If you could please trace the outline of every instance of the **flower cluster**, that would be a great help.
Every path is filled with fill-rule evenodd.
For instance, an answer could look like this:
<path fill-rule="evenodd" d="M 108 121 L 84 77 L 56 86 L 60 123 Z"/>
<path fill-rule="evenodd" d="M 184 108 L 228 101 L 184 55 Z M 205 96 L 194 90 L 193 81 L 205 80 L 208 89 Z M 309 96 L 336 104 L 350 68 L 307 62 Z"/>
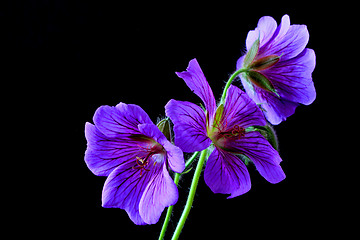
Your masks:
<path fill-rule="evenodd" d="M 289 16 L 284 15 L 279 26 L 272 17 L 262 17 L 259 21 L 256 29 L 249 32 L 246 41 L 246 54 L 238 59 L 235 71 L 227 82 L 222 96 L 218 104 L 201 68 L 196 58 L 190 61 L 186 71 L 176 73 L 202 101 L 203 105 L 199 106 L 190 102 L 171 99 L 165 106 L 166 119 L 155 125 L 145 111 L 137 105 L 121 103 L 114 107 L 102 106 L 96 110 L 93 120 L 94 124 L 85 123 L 85 135 L 88 143 L 85 155 L 85 161 L 89 169 L 97 176 L 107 176 L 102 195 L 102 207 L 124 209 L 135 224 L 140 225 L 157 223 L 164 209 L 175 204 L 179 195 L 177 187 L 179 176 L 189 172 L 189 165 L 196 160 L 199 152 L 201 152 L 186 206 L 172 239 L 177 239 L 190 210 L 201 171 L 205 164 L 204 177 L 205 183 L 214 193 L 229 194 L 228 198 L 236 197 L 249 191 L 251 187 L 250 175 L 246 165 L 253 164 L 261 176 L 271 183 L 277 183 L 285 179 L 285 174 L 280 165 L 282 160 L 277 149 L 276 137 L 271 125 L 277 125 L 295 112 L 295 108 L 301 104 L 309 105 L 314 101 L 316 94 L 311 75 L 315 66 L 315 52 L 306 47 L 309 37 L 306 25 L 290 25 Z M 171 214 L 172 206 L 168 211 L 160 238 L 164 235 Z M 239 77 L 244 91 L 232 84 Z M 195 153 L 185 164 L 183 153 Z"/>

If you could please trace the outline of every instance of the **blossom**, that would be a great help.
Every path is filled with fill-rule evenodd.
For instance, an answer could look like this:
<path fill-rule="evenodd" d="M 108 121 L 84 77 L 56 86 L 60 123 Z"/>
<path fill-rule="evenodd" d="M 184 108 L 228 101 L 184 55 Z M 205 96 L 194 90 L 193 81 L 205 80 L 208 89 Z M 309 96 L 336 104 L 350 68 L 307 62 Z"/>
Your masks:
<path fill-rule="evenodd" d="M 312 77 L 312 73 L 315 67 L 315 54 L 312 49 L 306 48 L 309 38 L 309 33 L 305 25 L 290 25 L 290 20 L 288 15 L 284 15 L 279 26 L 273 18 L 268 16 L 262 17 L 259 21 L 256 29 L 248 33 L 246 41 L 247 54 L 241 57 L 237 62 L 237 69 L 243 68 L 248 69 L 240 77 L 246 92 L 252 99 L 264 109 L 264 114 L 270 123 L 276 125 L 294 113 L 295 109 L 300 104 L 310 105 L 316 99 L 316 94 Z"/>
<path fill-rule="evenodd" d="M 140 225 L 156 223 L 165 207 L 176 204 L 178 197 L 178 190 L 168 171 L 168 166 L 175 172 L 181 173 L 185 167 L 182 150 L 170 143 L 163 134 L 151 120 L 144 110 L 137 105 L 121 103 L 115 107 L 109 106 L 102 106 L 97 109 L 93 119 L 95 125 L 86 122 L 85 133 L 87 141 L 87 149 L 85 153 L 85 161 L 89 169 L 97 176 L 107 176 L 102 195 L 102 206 L 108 208 L 119 208 L 124 209 L 135 224 Z"/>
<path fill-rule="evenodd" d="M 272 183 L 277 183 L 281 181 L 286 177 L 280 165 L 281 159 L 278 153 L 260 133 L 256 131 L 247 131 L 246 128 L 256 125 L 265 125 L 266 121 L 261 111 L 256 105 L 245 93 L 235 86 L 230 86 L 228 90 L 225 102 L 217 107 L 213 93 L 196 59 L 190 61 L 187 71 L 177 73 L 178 76 L 183 79 L 189 88 L 202 99 L 206 110 L 193 103 L 184 101 L 170 100 L 165 107 L 166 114 L 170 117 L 174 124 L 175 144 L 185 152 L 201 151 L 213 144 L 214 148 L 207 161 L 204 174 L 205 182 L 214 193 L 231 194 L 230 198 L 235 197 L 247 192 L 251 188 L 250 177 L 246 165 L 237 155 L 245 156 L 253 162 L 261 175 L 268 181 Z"/>

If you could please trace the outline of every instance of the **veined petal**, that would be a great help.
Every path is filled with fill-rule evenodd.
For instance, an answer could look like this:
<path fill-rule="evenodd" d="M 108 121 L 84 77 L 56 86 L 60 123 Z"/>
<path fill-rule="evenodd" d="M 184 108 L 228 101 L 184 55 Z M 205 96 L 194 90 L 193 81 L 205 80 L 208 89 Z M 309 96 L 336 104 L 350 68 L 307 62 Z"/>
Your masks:
<path fill-rule="evenodd" d="M 140 215 L 144 221 L 148 224 L 153 224 L 157 223 L 165 207 L 176 204 L 178 197 L 178 191 L 176 186 L 174 182 L 171 177 L 170 177 L 165 164 L 164 164 L 161 171 L 157 171 L 153 177 L 150 180 L 142 195 L 139 205 L 139 209 Z"/>
<path fill-rule="evenodd" d="M 241 81 L 247 94 L 256 104 L 260 104 L 261 108 L 264 110 L 263 112 L 266 118 L 271 124 L 276 125 L 286 120 L 286 118 L 294 114 L 296 107 L 300 105 L 298 103 L 286 100 L 285 98 L 279 97 L 274 94 L 270 92 L 265 91 L 250 84 L 241 75 Z"/>
<path fill-rule="evenodd" d="M 179 77 L 183 79 L 189 88 L 197 95 L 201 98 L 204 103 L 205 107 L 212 117 L 214 113 L 216 108 L 216 104 L 214 96 L 212 91 L 199 65 L 196 59 L 192 59 L 189 63 L 187 70 L 182 72 L 178 72 L 176 73 Z"/>
<path fill-rule="evenodd" d="M 136 161 L 131 162 L 121 165 L 110 174 L 105 183 L 102 196 L 102 206 L 106 208 L 120 208 L 125 210 L 128 214 L 131 220 L 138 225 L 151 224 L 154 222 L 147 222 L 142 217 L 140 213 L 140 202 L 146 189 L 148 188 L 148 185 L 154 183 L 154 178 L 162 175 L 163 168 L 164 164 L 155 164 L 156 161 L 153 156 L 147 166 L 148 171 L 143 170 L 142 174 L 136 167 Z M 159 162 L 165 162 L 163 160 Z"/>
<path fill-rule="evenodd" d="M 226 148 L 231 152 L 243 154 L 250 158 L 252 160 L 260 174 L 268 181 L 271 183 L 277 183 L 285 179 L 285 174 L 282 169 L 280 165 L 281 159 L 278 153 L 260 133 L 256 131 L 252 132 L 246 132 L 245 136 L 235 141 L 228 141 Z"/>
<path fill-rule="evenodd" d="M 303 52 L 294 58 L 285 61 L 281 61 L 276 64 L 272 67 L 263 71 L 263 74 L 271 81 L 279 95 L 289 101 L 302 103 L 308 105 L 312 103 L 316 99 L 316 94 L 313 81 L 312 80 L 312 73 L 315 67 L 315 54 L 313 50 L 306 48 Z"/>
<path fill-rule="evenodd" d="M 163 144 L 163 146 L 167 153 L 167 160 L 171 169 L 175 172 L 180 173 L 184 171 L 185 167 L 185 161 L 183 155 L 183 153 L 179 147 L 175 146 L 168 141 Z"/>
<path fill-rule="evenodd" d="M 110 138 L 106 136 L 102 133 L 92 124 L 86 122 L 85 129 L 85 134 L 87 141 L 87 149 L 85 153 L 85 161 L 88 167 L 95 175 L 102 176 L 107 176 L 116 168 L 122 164 L 125 163 L 131 159 L 135 159 L 136 155 L 139 151 L 138 145 L 141 145 L 143 143 L 134 141 L 131 139 L 124 139 Z"/>
<path fill-rule="evenodd" d="M 133 169 L 134 164 L 126 164 L 120 166 L 113 171 L 109 176 L 106 181 L 103 189 L 102 198 L 102 206 L 106 208 L 120 208 L 125 210 L 128 214 L 130 218 L 135 224 L 140 225 L 146 225 L 145 221 L 141 217 L 139 211 L 139 203 L 142 196 L 143 192 L 151 178 L 150 172 L 146 172 L 141 177 L 136 169 Z"/>
<path fill-rule="evenodd" d="M 166 115 L 169 116 L 174 124 L 175 141 L 175 145 L 181 148 L 182 151 L 186 152 L 190 152 L 201 151 L 207 148 L 211 144 L 211 140 L 207 137 L 206 118 L 204 111 L 198 106 L 194 104 L 189 102 L 177 101 L 172 99 L 166 104 L 165 109 Z"/>
<path fill-rule="evenodd" d="M 288 31 L 290 26 L 290 19 L 288 15 L 284 15 L 281 20 L 280 24 L 276 29 L 274 33 L 269 42 L 269 45 L 276 43 L 281 40 Z"/>
<path fill-rule="evenodd" d="M 241 90 L 235 86 L 231 85 L 228 90 L 225 102 L 224 110 L 222 116 L 222 124 L 226 126 L 227 128 L 231 128 L 235 125 L 237 125 L 244 128 L 255 125 L 265 125 L 266 121 L 260 109 L 257 107 L 255 102 Z"/>
<path fill-rule="evenodd" d="M 290 25 L 290 19 L 286 14 L 282 19 L 281 23 L 274 34 L 273 38 L 269 42 L 266 46 L 260 47 L 259 55 L 276 55 L 281 56 L 281 60 L 286 60 L 295 57 L 303 51 L 307 44 L 309 39 L 309 33 L 307 29 L 306 25 Z"/>
<path fill-rule="evenodd" d="M 180 148 L 170 143 L 156 125 L 152 124 L 143 124 L 139 125 L 139 130 L 145 135 L 152 138 L 160 144 L 161 144 L 166 151 L 167 156 L 167 160 L 171 169 L 176 172 L 180 173 L 184 170 L 185 166 L 185 162 L 183 157 L 183 153 Z"/>
<path fill-rule="evenodd" d="M 299 103 L 293 102 L 280 97 L 280 98 L 273 94 L 265 91 L 260 90 L 253 94 L 254 98 L 253 97 L 254 101 L 261 104 L 262 109 L 264 109 L 264 114 L 266 118 L 271 124 L 276 125 L 286 120 L 286 118 L 294 114 L 296 107 L 300 105 Z"/>
<path fill-rule="evenodd" d="M 214 193 L 231 194 L 228 198 L 232 198 L 240 195 L 245 193 L 250 190 L 251 186 L 250 177 L 247 169 L 245 165 L 239 158 L 232 154 L 215 147 L 214 151 L 210 155 L 205 168 L 204 177 L 206 183 Z"/>
<path fill-rule="evenodd" d="M 152 123 L 149 117 L 144 110 L 140 107 L 136 105 L 131 104 L 119 103 L 116 107 L 106 106 L 102 106 L 98 108 L 94 115 L 93 119 L 96 126 L 103 134 L 109 137 L 118 137 L 125 136 L 131 134 L 139 134 L 138 125 L 144 123 Z"/>
<path fill-rule="evenodd" d="M 268 16 L 263 16 L 265 17 L 260 18 L 256 29 L 249 32 L 247 36 L 246 43 L 247 50 L 249 50 L 256 39 L 260 38 L 260 47 L 266 44 L 272 37 L 277 27 L 277 23 L 276 22 L 272 17 Z"/>
<path fill-rule="evenodd" d="M 139 124 L 138 127 L 139 131 L 144 135 L 150 138 L 154 139 L 154 140 L 162 145 L 163 142 L 167 140 L 163 133 L 161 132 L 155 124 L 151 123 L 146 123 L 144 124 Z"/>

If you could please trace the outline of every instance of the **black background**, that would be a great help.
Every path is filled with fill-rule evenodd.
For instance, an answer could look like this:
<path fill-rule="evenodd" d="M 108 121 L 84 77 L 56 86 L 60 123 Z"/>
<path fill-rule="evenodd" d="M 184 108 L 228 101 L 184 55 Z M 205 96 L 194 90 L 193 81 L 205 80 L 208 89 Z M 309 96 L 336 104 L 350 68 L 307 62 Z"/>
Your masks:
<path fill-rule="evenodd" d="M 338 22 L 341 18 L 331 6 L 314 6 L 309 3 L 286 5 L 275 5 L 273 1 L 258 3 L 253 2 L 207 3 L 202 5 L 177 1 L 170 4 L 76 1 L 11 1 L 2 3 L 2 45 L 4 78 L 10 85 L 3 93 L 14 90 L 6 99 L 13 102 L 18 101 L 16 108 L 11 107 L 6 113 L 14 112 L 21 115 L 10 120 L 20 128 L 25 155 L 14 159 L 29 176 L 22 185 L 8 194 L 8 203 L 16 212 L 9 221 L 14 226 L 26 226 L 25 232 L 35 236 L 44 235 L 51 239 L 57 236 L 70 237 L 99 237 L 103 239 L 157 239 L 165 215 L 165 211 L 157 225 L 137 226 L 132 223 L 125 211 L 117 209 L 105 209 L 101 207 L 101 191 L 106 178 L 93 175 L 87 168 L 83 160 L 86 147 L 84 132 L 85 122 L 91 122 L 94 113 L 100 105 L 115 105 L 121 102 L 137 104 L 147 112 L 154 122 L 164 115 L 164 106 L 170 99 L 185 100 L 200 104 L 199 98 L 190 91 L 182 80 L 175 75 L 175 71 L 184 71 L 191 59 L 196 57 L 216 97 L 220 97 L 224 84 L 235 68 L 237 59 L 244 53 L 247 32 L 255 28 L 259 18 L 266 15 L 274 17 L 279 24 L 283 14 L 289 14 L 292 24 L 306 24 L 310 33 L 310 40 L 307 47 L 314 49 L 317 59 L 313 78 L 317 92 L 317 99 L 309 106 L 299 106 L 295 114 L 286 121 L 275 127 L 280 143 L 280 151 L 283 161 L 281 165 L 288 177 L 280 183 L 273 185 L 264 180 L 252 166 L 249 170 L 252 182 L 252 189 L 242 196 L 227 200 L 225 195 L 213 194 L 201 177 L 193 207 L 180 239 L 193 239 L 201 234 L 201 239 L 235 239 L 269 237 L 291 239 L 295 237 L 316 237 L 345 231 L 341 226 L 346 201 L 340 197 L 346 192 L 343 186 L 347 184 L 339 174 L 348 171 L 339 161 L 345 156 L 335 151 L 341 142 L 339 135 L 343 128 L 340 122 L 346 109 L 336 109 L 338 88 L 335 83 L 341 74 L 329 74 L 330 70 L 338 60 L 334 60 L 335 49 L 340 45 L 336 31 L 341 31 Z M 191 172 L 181 179 L 179 190 L 180 197 L 169 226 L 166 240 L 170 238 L 184 206 L 192 176 Z"/>

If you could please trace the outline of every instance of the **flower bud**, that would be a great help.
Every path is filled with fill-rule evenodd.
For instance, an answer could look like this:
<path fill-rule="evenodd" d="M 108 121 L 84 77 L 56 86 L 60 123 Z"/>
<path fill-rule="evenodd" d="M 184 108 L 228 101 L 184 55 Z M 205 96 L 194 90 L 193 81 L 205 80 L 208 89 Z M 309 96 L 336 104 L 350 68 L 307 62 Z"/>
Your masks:
<path fill-rule="evenodd" d="M 163 119 L 158 123 L 157 124 L 158 129 L 161 131 L 168 140 L 169 141 L 171 142 L 172 135 L 171 134 L 171 129 L 170 122 L 169 118 L 164 118 L 166 119 Z"/>

